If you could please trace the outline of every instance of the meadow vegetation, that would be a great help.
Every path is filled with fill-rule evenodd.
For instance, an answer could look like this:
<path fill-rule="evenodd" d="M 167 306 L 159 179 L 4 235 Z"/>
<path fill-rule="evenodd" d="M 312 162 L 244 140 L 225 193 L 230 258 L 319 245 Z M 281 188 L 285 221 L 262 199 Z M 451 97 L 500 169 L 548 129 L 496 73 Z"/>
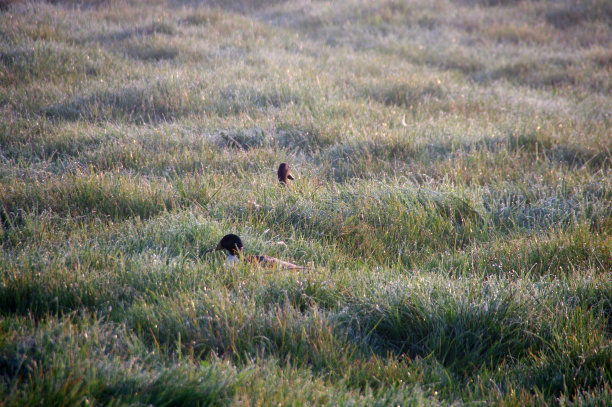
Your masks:
<path fill-rule="evenodd" d="M 344 0 L 340 1 L 222 0 L 89 0 L 37 1 L 3 0 L 0 9 L 0 407 L 28 405 L 490 405 L 612 405 L 612 3 L 606 0 Z M 226 233 L 239 233 L 249 253 L 264 253 L 309 267 L 308 271 L 269 270 L 246 264 L 226 269 L 222 257 L 206 252 Z M 284 160 L 297 178 L 290 189 L 279 186 L 274 170 Z"/>

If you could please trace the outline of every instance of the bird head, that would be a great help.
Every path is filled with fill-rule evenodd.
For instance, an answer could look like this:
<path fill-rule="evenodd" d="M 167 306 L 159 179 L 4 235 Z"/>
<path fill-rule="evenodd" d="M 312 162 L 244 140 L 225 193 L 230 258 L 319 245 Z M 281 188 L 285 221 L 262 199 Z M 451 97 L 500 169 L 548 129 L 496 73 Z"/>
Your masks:
<path fill-rule="evenodd" d="M 239 256 L 243 248 L 243 244 L 239 236 L 232 234 L 227 234 L 222 238 L 217 246 L 214 250 L 227 250 L 230 254 L 235 256 Z"/>
<path fill-rule="evenodd" d="M 287 180 L 292 180 L 294 179 L 291 173 L 290 172 L 290 168 L 288 164 L 286 163 L 281 163 L 278 169 L 277 174 L 280 183 L 287 185 Z"/>

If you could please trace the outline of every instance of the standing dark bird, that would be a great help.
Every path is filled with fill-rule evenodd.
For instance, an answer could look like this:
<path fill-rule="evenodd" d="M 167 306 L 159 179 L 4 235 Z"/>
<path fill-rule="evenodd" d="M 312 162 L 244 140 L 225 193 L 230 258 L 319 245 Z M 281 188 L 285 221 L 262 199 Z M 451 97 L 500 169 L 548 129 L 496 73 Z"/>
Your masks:
<path fill-rule="evenodd" d="M 286 163 L 281 163 L 278 169 L 277 174 L 280 183 L 286 185 L 288 185 L 287 180 L 294 180 L 294 178 L 291 174 L 289 165 Z"/>
<path fill-rule="evenodd" d="M 225 264 L 230 267 L 240 261 L 245 261 L 249 263 L 254 263 L 259 264 L 265 267 L 274 268 L 281 268 L 297 270 L 307 268 L 300 266 L 265 255 L 243 255 L 243 245 L 240 237 L 234 234 L 226 234 L 215 248 L 210 250 L 211 251 L 225 250 L 229 253 Z"/>

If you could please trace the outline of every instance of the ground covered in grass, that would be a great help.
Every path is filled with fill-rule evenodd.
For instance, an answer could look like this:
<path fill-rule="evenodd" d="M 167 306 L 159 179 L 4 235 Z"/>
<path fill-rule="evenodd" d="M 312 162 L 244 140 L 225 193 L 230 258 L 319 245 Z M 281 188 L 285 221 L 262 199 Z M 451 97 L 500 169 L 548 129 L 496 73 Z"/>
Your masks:
<path fill-rule="evenodd" d="M 0 405 L 391 405 L 486 404 L 611 405 L 612 395 L 612 3 L 605 0 L 503 0 L 267 1 L 100 0 L 35 2 L 12 0 L 0 4 Z M 310 267 L 307 271 L 268 270 L 247 264 L 225 269 L 222 257 L 206 253 L 226 233 L 239 233 L 249 253 L 264 253 Z M 279 187 L 274 170 L 284 160 L 297 178 L 290 189 Z"/>

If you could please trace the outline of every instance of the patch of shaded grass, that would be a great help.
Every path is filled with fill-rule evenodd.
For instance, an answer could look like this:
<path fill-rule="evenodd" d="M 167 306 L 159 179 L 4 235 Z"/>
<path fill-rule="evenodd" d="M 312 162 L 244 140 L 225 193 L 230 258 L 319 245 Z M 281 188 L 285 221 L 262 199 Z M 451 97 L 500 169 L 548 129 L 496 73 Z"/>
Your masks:
<path fill-rule="evenodd" d="M 13 264 L 7 264 L 2 276 L 0 308 L 3 315 L 15 314 L 20 315 L 29 315 L 35 318 L 41 318 L 47 315 L 64 315 L 80 310 L 86 309 L 95 311 L 107 304 L 131 300 L 134 293 L 133 287 L 117 285 L 115 276 L 99 275 L 92 278 L 85 274 L 104 265 L 117 270 L 116 261 L 103 255 L 92 255 L 87 258 L 81 257 L 78 264 L 51 264 L 43 259 L 25 265 L 23 261 Z M 111 290 L 109 284 L 114 285 Z"/>
<path fill-rule="evenodd" d="M 592 0 L 580 2 L 571 0 L 559 3 L 547 10 L 545 15 L 547 22 L 559 29 L 568 29 L 581 24 L 594 21 L 612 21 L 612 7 L 608 2 L 600 0 Z"/>
<path fill-rule="evenodd" d="M 526 376 L 527 383 L 539 387 L 545 394 L 554 395 L 566 394 L 573 395 L 580 389 L 586 391 L 605 388 L 612 373 L 612 349 L 609 338 L 605 335 L 594 334 L 602 329 L 599 320 L 591 316 L 589 312 L 579 307 L 570 312 L 565 321 L 559 323 L 572 326 L 572 335 L 560 335 L 556 333 L 541 356 L 536 358 L 536 365 L 531 374 Z"/>
<path fill-rule="evenodd" d="M 37 80 L 42 80 L 54 82 L 59 80 L 64 81 L 69 78 L 73 81 L 90 77 L 96 77 L 109 68 L 112 62 L 104 53 L 98 50 L 86 51 L 74 47 L 70 47 L 52 43 L 38 42 L 31 48 L 12 49 L 0 53 L 0 62 L 1 70 L 0 81 L 5 87 L 19 83 L 25 84 Z"/>
<path fill-rule="evenodd" d="M 538 234 L 527 237 L 516 237 L 510 240 L 506 235 L 499 241 L 495 240 L 486 246 L 478 246 L 451 254 L 447 253 L 436 256 L 427 263 L 427 267 L 449 270 L 460 275 L 488 275 L 517 276 L 533 278 L 537 276 L 571 276 L 578 270 L 595 270 L 599 272 L 603 272 L 611 267 L 610 244 L 606 236 L 592 236 L 584 226 L 575 229 L 561 232 L 549 232 L 545 234 Z"/>
<path fill-rule="evenodd" d="M 84 176 L 66 175 L 62 178 L 48 179 L 43 186 L 36 181 L 26 181 L 13 185 L 2 184 L 2 203 L 3 215 L 2 219 L 5 226 L 14 226 L 24 214 L 33 213 L 39 214 L 48 211 L 65 216 L 77 217 L 82 216 L 107 217 L 113 220 L 117 220 L 133 216 L 148 218 L 163 211 L 172 209 L 178 202 L 171 188 L 151 180 L 145 182 L 126 176 L 115 174 L 99 175 L 92 174 Z"/>
<path fill-rule="evenodd" d="M 145 61 L 158 61 L 175 59 L 179 55 L 179 50 L 174 46 L 163 43 L 159 43 L 154 41 L 149 42 L 144 42 L 132 43 L 125 47 L 127 53 L 129 57 Z"/>
<path fill-rule="evenodd" d="M 393 105 L 403 107 L 409 107 L 416 104 L 425 103 L 430 99 L 440 98 L 445 94 L 440 86 L 436 84 L 424 86 L 420 84 L 416 86 L 408 84 L 392 84 L 384 83 L 364 90 L 366 97 L 370 97 L 387 105 Z"/>
<path fill-rule="evenodd" d="M 203 403 L 207 405 L 224 405 L 233 394 L 236 385 L 239 380 L 233 371 L 225 367 L 208 365 L 192 366 L 182 364 L 170 369 L 157 369 L 149 362 L 153 354 L 143 349 L 142 343 L 122 326 L 111 328 L 96 323 L 72 322 L 67 319 L 59 322 L 43 321 L 36 329 L 27 323 L 29 329 L 21 328 L 16 332 L 5 319 L 0 334 L 5 345 L 0 355 L 0 370 L 14 378 L 0 386 L 0 394 L 11 398 L 5 400 L 7 406 L 37 403 L 49 405 L 100 403 L 142 403 L 184 405 Z M 68 361 L 79 359 L 79 354 L 88 354 L 88 359 L 76 364 L 65 365 Z M 137 354 L 143 358 L 132 358 Z"/>
<path fill-rule="evenodd" d="M 110 119 L 126 121 L 136 123 L 145 123 L 172 120 L 189 113 L 195 108 L 195 91 L 185 94 L 182 85 L 176 82 L 159 82 L 151 86 L 147 85 L 135 85 L 112 91 L 102 91 L 85 98 L 80 97 L 47 107 L 43 113 L 51 119 L 101 121 Z"/>
<path fill-rule="evenodd" d="M 361 332 L 357 334 L 370 344 L 374 349 L 383 354 L 390 351 L 396 354 L 406 354 L 411 357 L 432 355 L 443 364 L 460 375 L 470 375 L 485 366 L 493 367 L 507 359 L 520 359 L 541 346 L 540 340 L 530 332 L 529 321 L 525 317 L 525 310 L 509 297 L 489 298 L 481 301 L 468 295 L 466 299 L 453 298 L 442 292 L 429 292 L 429 297 L 414 295 L 395 297 L 382 303 L 358 302 L 352 306 L 346 318 Z"/>
<path fill-rule="evenodd" d="M 609 168 L 612 164 L 612 157 L 609 151 L 595 151 L 579 145 L 569 145 L 561 143 L 552 137 L 545 135 L 540 135 L 533 133 L 526 133 L 519 135 L 511 135 L 501 142 L 505 143 L 510 151 L 522 151 L 528 153 L 530 157 L 537 159 L 541 156 L 544 159 L 564 164 L 574 168 L 587 167 L 597 172 L 600 168 Z"/>

